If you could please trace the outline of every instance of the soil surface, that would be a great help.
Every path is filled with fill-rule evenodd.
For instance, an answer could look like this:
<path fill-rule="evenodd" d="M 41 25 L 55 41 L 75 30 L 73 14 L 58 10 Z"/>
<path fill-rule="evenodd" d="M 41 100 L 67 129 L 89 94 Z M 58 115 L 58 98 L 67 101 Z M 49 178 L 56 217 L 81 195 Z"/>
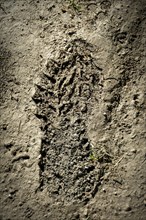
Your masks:
<path fill-rule="evenodd" d="M 146 68 L 145 64 L 146 30 L 146 0 L 28 0 L 0 0 L 0 137 L 0 181 L 1 185 L 0 220 L 78 220 L 146 220 L 146 131 Z"/>

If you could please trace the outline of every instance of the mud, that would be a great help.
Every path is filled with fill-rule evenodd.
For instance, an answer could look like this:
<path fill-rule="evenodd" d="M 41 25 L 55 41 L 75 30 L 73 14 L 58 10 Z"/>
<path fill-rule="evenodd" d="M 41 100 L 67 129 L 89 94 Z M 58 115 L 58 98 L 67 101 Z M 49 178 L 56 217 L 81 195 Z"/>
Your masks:
<path fill-rule="evenodd" d="M 1 24 L 0 49 L 0 73 L 1 129 L 0 133 L 1 137 L 0 155 L 1 161 L 1 207 L 0 219 L 13 220 L 23 219 L 64 220 L 72 219 L 91 220 L 144 220 L 146 215 L 146 199 L 145 192 L 146 188 L 145 155 L 146 129 L 145 125 L 146 95 L 145 50 L 146 4 L 144 0 L 138 1 L 106 1 L 97 0 L 89 1 L 76 0 L 56 1 L 15 1 L 0 1 L 0 20 Z"/>
<path fill-rule="evenodd" d="M 60 52 L 59 57 L 54 60 L 48 60 L 46 70 L 43 74 L 42 84 L 38 86 L 37 92 L 33 98 L 37 104 L 39 111 L 38 109 L 37 117 L 43 119 L 42 131 L 44 132 L 44 137 L 42 141 L 40 166 L 41 174 L 41 187 L 47 187 L 52 197 L 57 197 L 57 200 L 68 203 L 70 201 L 77 200 L 78 201 L 87 200 L 90 195 L 95 196 L 102 175 L 100 169 L 93 164 L 91 156 L 92 152 L 92 145 L 87 133 L 87 123 L 89 115 L 93 106 L 96 102 L 96 96 L 99 89 L 99 80 L 101 77 L 101 69 L 97 66 L 96 61 L 92 58 L 90 50 L 91 45 L 81 39 L 76 39 L 67 44 L 64 51 Z"/>

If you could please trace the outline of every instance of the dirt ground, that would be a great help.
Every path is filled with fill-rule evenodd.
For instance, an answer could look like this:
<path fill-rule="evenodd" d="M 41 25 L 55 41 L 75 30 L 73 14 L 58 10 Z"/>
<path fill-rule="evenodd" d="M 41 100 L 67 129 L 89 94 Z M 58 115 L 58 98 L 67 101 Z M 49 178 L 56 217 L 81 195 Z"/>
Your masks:
<path fill-rule="evenodd" d="M 0 0 L 0 147 L 0 195 L 1 199 L 0 206 L 0 220 L 78 220 L 146 220 L 146 131 L 146 74 L 145 70 L 146 24 L 146 0 L 24 0 Z"/>

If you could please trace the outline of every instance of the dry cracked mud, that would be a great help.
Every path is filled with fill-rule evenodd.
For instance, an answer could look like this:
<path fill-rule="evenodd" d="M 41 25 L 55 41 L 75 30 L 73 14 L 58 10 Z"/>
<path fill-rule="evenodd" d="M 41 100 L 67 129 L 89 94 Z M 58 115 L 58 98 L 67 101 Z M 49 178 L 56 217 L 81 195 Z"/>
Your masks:
<path fill-rule="evenodd" d="M 0 179 L 1 187 L 0 220 L 24 220 L 28 219 L 59 220 L 145 220 L 146 212 L 146 174 L 145 170 L 146 154 L 146 85 L 145 51 L 146 43 L 146 0 L 35 0 L 0 0 L 0 119 Z"/>

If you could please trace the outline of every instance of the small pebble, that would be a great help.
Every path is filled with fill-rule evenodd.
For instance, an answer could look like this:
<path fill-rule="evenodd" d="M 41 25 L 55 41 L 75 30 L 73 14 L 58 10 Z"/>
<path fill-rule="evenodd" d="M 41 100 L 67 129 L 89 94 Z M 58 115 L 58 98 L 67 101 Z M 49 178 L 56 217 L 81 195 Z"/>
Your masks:
<path fill-rule="evenodd" d="M 102 190 L 105 194 L 106 190 L 104 187 Z"/>
<path fill-rule="evenodd" d="M 11 199 L 12 199 L 12 195 L 11 193 L 7 196 Z"/>
<path fill-rule="evenodd" d="M 86 192 L 90 192 L 91 191 L 91 187 L 89 186 L 88 185 L 85 189 Z"/>
<path fill-rule="evenodd" d="M 131 148 L 131 153 L 136 153 L 137 151 L 137 150 L 133 148 L 132 150 Z"/>
<path fill-rule="evenodd" d="M 131 211 L 133 209 L 128 205 L 125 209 L 125 211 Z"/>
<path fill-rule="evenodd" d="M 41 153 L 38 157 L 38 159 L 41 159 Z"/>
<path fill-rule="evenodd" d="M 135 61 L 139 61 L 139 57 L 135 57 Z"/>

